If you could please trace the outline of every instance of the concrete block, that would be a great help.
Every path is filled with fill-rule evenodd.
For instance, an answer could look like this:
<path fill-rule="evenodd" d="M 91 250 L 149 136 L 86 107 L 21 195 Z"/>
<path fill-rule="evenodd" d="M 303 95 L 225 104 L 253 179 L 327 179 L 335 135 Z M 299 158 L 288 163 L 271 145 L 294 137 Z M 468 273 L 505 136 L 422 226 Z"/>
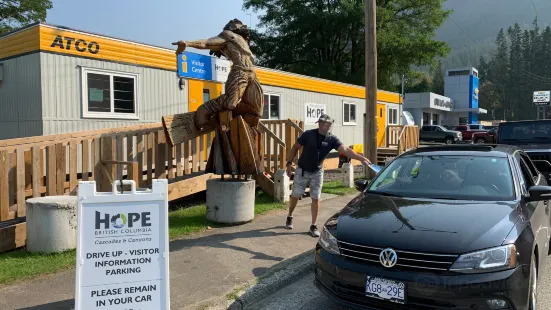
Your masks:
<path fill-rule="evenodd" d="M 77 236 L 77 196 L 46 196 L 48 197 L 31 198 L 26 201 L 27 214 L 26 217 L 26 228 L 27 236 L 26 247 L 29 252 L 54 253 L 76 248 Z"/>
<path fill-rule="evenodd" d="M 280 169 L 275 173 L 274 178 L 274 187 L 275 199 L 280 202 L 285 203 L 289 201 L 291 193 L 290 184 L 290 180 L 286 173 L 286 169 Z"/>
<path fill-rule="evenodd" d="M 207 219 L 213 222 L 231 224 L 239 224 L 249 222 L 254 219 L 255 197 L 255 189 L 256 185 L 254 179 L 245 181 L 241 180 L 233 180 L 209 179 L 206 185 L 206 198 Z"/>
<path fill-rule="evenodd" d="M 354 181 L 354 168 L 352 164 L 348 163 L 344 163 L 341 168 L 342 173 L 343 177 L 343 186 L 346 187 L 352 188 L 355 186 Z"/>

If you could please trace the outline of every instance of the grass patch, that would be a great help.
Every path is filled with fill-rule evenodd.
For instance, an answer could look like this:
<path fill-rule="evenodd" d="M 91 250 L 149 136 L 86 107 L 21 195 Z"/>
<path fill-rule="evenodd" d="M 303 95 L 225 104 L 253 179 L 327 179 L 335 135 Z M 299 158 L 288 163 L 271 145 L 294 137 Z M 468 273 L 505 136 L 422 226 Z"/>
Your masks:
<path fill-rule="evenodd" d="M 0 284 L 8 284 L 16 281 L 41 275 L 50 274 L 75 267 L 76 254 L 76 250 L 53 254 L 43 254 L 31 253 L 24 250 L 18 250 L 0 254 Z M 170 240 L 190 234 L 207 230 L 208 226 L 215 228 L 225 226 L 219 224 L 210 222 L 206 220 L 206 206 L 201 204 L 169 212 L 169 236 Z M 256 195 L 255 214 L 260 215 L 276 209 L 284 209 L 285 205 L 275 201 L 261 190 Z"/>
<path fill-rule="evenodd" d="M 169 213 L 169 236 L 170 240 L 193 233 L 200 232 L 206 230 L 208 226 L 215 228 L 219 227 L 223 227 L 226 225 L 211 222 L 206 219 L 206 206 L 202 204 L 174 211 Z M 261 190 L 259 190 L 256 195 L 255 208 L 255 215 L 262 215 L 272 210 L 285 208 L 285 204 L 280 203 L 275 201 Z"/>
<path fill-rule="evenodd" d="M 16 280 L 33 276 L 52 273 L 71 268 L 75 265 L 76 251 L 72 250 L 61 253 L 51 254 L 38 254 L 20 250 L 21 251 L 16 251 L 0 254 L 0 277 L 0 284 L 5 284 L 16 281 Z"/>
<path fill-rule="evenodd" d="M 338 195 L 345 195 L 349 194 L 358 193 L 358 192 L 355 188 L 355 187 L 351 188 L 345 187 L 343 186 L 342 181 L 329 181 L 331 182 L 326 182 L 323 184 L 322 191 L 324 193 Z"/>

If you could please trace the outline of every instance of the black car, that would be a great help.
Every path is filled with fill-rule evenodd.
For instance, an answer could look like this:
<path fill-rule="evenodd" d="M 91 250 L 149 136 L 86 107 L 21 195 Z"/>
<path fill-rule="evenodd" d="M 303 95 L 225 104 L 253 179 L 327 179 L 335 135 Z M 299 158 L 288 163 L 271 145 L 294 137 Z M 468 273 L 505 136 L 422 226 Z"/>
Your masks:
<path fill-rule="evenodd" d="M 548 200 L 551 196 L 551 188 L 524 152 L 516 146 L 486 145 L 452 145 L 425 147 L 403 153 L 377 175 L 372 182 L 356 181 L 356 187 L 362 192 L 325 223 L 316 247 L 314 284 L 323 292 L 345 306 L 362 309 L 536 309 L 538 275 L 542 273 L 549 250 L 551 220 Z"/>

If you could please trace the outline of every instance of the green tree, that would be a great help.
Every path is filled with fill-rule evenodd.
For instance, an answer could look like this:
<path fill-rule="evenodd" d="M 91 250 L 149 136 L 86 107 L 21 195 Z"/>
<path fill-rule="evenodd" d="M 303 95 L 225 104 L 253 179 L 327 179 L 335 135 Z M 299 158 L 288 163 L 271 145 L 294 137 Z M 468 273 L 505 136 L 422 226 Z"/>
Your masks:
<path fill-rule="evenodd" d="M 502 117 L 496 112 L 500 111 L 501 105 L 503 98 L 502 91 L 499 86 L 495 85 L 490 81 L 484 81 L 479 84 L 480 93 L 479 97 L 480 107 L 485 109 L 489 112 L 488 115 L 485 115 L 484 119 L 499 119 Z"/>
<path fill-rule="evenodd" d="M 523 97 L 526 98 L 524 95 L 524 90 L 526 87 L 523 82 L 522 75 L 522 31 L 519 24 L 515 23 L 513 26 L 509 27 L 507 32 L 508 34 L 510 44 L 509 51 L 509 65 L 508 80 L 505 87 L 507 96 L 509 102 L 523 102 Z M 510 108 L 512 115 L 518 115 L 520 106 L 515 104 L 516 105 L 510 105 Z"/>
<path fill-rule="evenodd" d="M 44 21 L 46 19 L 47 11 L 53 7 L 51 0 L 0 0 L 0 34 L 13 30 L 15 28 L 21 27 L 36 22 Z"/>
<path fill-rule="evenodd" d="M 508 28 L 507 34 L 502 30 L 498 33 L 495 43 L 496 50 L 492 58 L 488 63 L 483 57 L 480 61 L 481 84 L 480 89 L 480 105 L 495 113 L 496 117 L 501 119 L 504 115 L 508 120 L 535 119 L 537 110 L 532 103 L 532 95 L 534 91 L 546 90 L 551 89 L 551 26 L 541 30 L 535 18 L 532 28 L 522 31 L 519 25 L 515 24 Z"/>
<path fill-rule="evenodd" d="M 442 60 L 439 60 L 437 65 L 432 72 L 431 90 L 432 92 L 440 95 L 444 95 L 444 87 L 445 81 L 444 70 L 442 64 Z"/>
<path fill-rule="evenodd" d="M 259 64 L 268 67 L 322 78 L 363 85 L 365 80 L 364 67 L 365 60 L 364 7 L 363 0 L 244 0 L 244 8 L 265 11 L 263 15 L 259 16 L 259 27 L 265 28 L 265 32 L 253 34 L 253 51 L 259 58 Z M 435 57 L 445 57 L 450 50 L 445 42 L 434 40 L 435 31 L 447 18 L 450 12 L 442 8 L 443 0 L 392 0 L 394 1 L 379 1 L 377 9 L 378 88 L 396 90 L 400 75 L 413 73 L 412 66 L 420 66 L 433 65 Z"/>

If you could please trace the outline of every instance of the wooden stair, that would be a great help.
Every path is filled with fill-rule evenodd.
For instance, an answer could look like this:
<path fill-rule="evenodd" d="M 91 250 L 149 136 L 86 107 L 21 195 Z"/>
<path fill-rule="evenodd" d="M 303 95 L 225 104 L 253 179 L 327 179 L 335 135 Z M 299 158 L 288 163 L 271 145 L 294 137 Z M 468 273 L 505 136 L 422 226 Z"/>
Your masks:
<path fill-rule="evenodd" d="M 377 151 L 377 165 L 384 166 L 385 164 L 385 159 L 389 158 L 389 157 L 393 158 L 398 156 L 398 148 L 378 148 Z"/>

